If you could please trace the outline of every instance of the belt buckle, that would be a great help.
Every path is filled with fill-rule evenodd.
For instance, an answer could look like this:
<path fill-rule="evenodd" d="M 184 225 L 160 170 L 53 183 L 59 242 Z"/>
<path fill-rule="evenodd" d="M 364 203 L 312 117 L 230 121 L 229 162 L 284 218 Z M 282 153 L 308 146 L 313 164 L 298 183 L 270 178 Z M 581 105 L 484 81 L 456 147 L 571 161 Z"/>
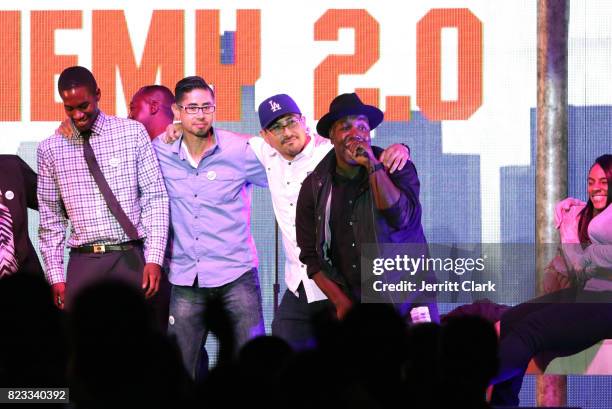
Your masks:
<path fill-rule="evenodd" d="M 105 245 L 93 245 L 93 253 L 96 254 L 101 254 L 106 252 L 106 250 Z"/>

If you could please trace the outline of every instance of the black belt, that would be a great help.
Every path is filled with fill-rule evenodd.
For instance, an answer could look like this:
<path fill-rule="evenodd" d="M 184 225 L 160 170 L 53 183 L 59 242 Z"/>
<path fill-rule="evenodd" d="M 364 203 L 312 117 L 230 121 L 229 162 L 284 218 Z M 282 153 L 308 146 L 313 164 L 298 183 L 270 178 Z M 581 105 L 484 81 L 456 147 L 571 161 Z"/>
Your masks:
<path fill-rule="evenodd" d="M 72 248 L 70 252 L 82 253 L 86 253 L 103 254 L 108 252 L 121 251 L 126 251 L 134 248 L 142 246 L 142 240 L 136 240 L 117 244 L 111 244 L 103 245 L 105 244 L 83 246 Z"/>

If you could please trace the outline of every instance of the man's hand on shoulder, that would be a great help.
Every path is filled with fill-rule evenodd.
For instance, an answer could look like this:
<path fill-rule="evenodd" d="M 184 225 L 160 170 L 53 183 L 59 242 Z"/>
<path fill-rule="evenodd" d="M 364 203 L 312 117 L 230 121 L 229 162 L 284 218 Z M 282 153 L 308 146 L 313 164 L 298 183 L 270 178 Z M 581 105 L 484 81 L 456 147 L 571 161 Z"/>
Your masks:
<path fill-rule="evenodd" d="M 162 134 L 161 138 L 164 143 L 169 144 L 173 143 L 182 136 L 183 129 L 181 123 L 172 123 L 167 126 L 165 134 Z"/>
<path fill-rule="evenodd" d="M 60 123 L 59 127 L 55 130 L 55 134 L 65 137 L 66 139 L 70 139 L 74 137 L 74 130 L 72 126 L 71 121 L 68 117 Z"/>
<path fill-rule="evenodd" d="M 406 145 L 402 144 L 393 144 L 383 151 L 380 157 L 380 161 L 384 164 L 385 168 L 389 170 L 389 173 L 393 173 L 396 171 L 401 171 L 409 160 L 411 160 L 410 149 Z"/>

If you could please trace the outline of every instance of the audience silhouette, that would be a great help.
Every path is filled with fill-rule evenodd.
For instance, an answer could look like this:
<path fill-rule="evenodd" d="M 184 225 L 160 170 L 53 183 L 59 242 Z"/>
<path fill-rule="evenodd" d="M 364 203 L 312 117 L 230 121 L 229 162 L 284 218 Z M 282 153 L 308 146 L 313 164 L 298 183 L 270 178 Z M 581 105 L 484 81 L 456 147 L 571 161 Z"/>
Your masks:
<path fill-rule="evenodd" d="M 303 408 L 332 407 L 359 408 L 391 408 L 400 407 L 423 408 L 487 408 L 486 388 L 498 369 L 496 333 L 492 324 L 482 317 L 459 314 L 445 318 L 442 325 L 431 323 L 408 326 L 392 306 L 380 304 L 363 304 L 354 306 L 341 322 L 327 310 L 314 320 L 316 344 L 312 349 L 296 352 L 282 339 L 272 336 L 263 336 L 251 340 L 236 355 L 230 315 L 213 298 L 208 305 L 207 326 L 220 343 L 217 364 L 194 384 L 183 367 L 174 341 L 157 328 L 150 308 L 139 291 L 121 282 L 111 281 L 100 282 L 81 291 L 67 316 L 53 305 L 49 285 L 41 278 L 17 274 L 0 281 L 0 382 L 3 387 L 16 386 L 69 387 L 72 408 L 104 408 L 122 406 L 158 408 L 225 408 L 232 407 Z"/>

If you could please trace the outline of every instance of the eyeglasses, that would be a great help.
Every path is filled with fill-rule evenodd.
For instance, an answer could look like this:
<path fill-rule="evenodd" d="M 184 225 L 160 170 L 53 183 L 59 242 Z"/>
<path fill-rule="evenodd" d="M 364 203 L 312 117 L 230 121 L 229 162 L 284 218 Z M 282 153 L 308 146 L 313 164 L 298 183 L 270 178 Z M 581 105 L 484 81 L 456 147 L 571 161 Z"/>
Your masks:
<path fill-rule="evenodd" d="M 282 122 L 278 122 L 267 130 L 277 136 L 281 136 L 284 132 L 285 128 L 292 130 L 296 129 L 298 125 L 301 121 L 301 117 L 289 117 L 286 121 Z"/>
<path fill-rule="evenodd" d="M 202 110 L 203 114 L 211 114 L 215 112 L 216 106 L 215 104 L 201 106 L 193 105 L 184 106 L 179 104 L 177 104 L 178 107 L 182 109 L 188 114 L 193 115 L 197 114 L 199 110 Z"/>

